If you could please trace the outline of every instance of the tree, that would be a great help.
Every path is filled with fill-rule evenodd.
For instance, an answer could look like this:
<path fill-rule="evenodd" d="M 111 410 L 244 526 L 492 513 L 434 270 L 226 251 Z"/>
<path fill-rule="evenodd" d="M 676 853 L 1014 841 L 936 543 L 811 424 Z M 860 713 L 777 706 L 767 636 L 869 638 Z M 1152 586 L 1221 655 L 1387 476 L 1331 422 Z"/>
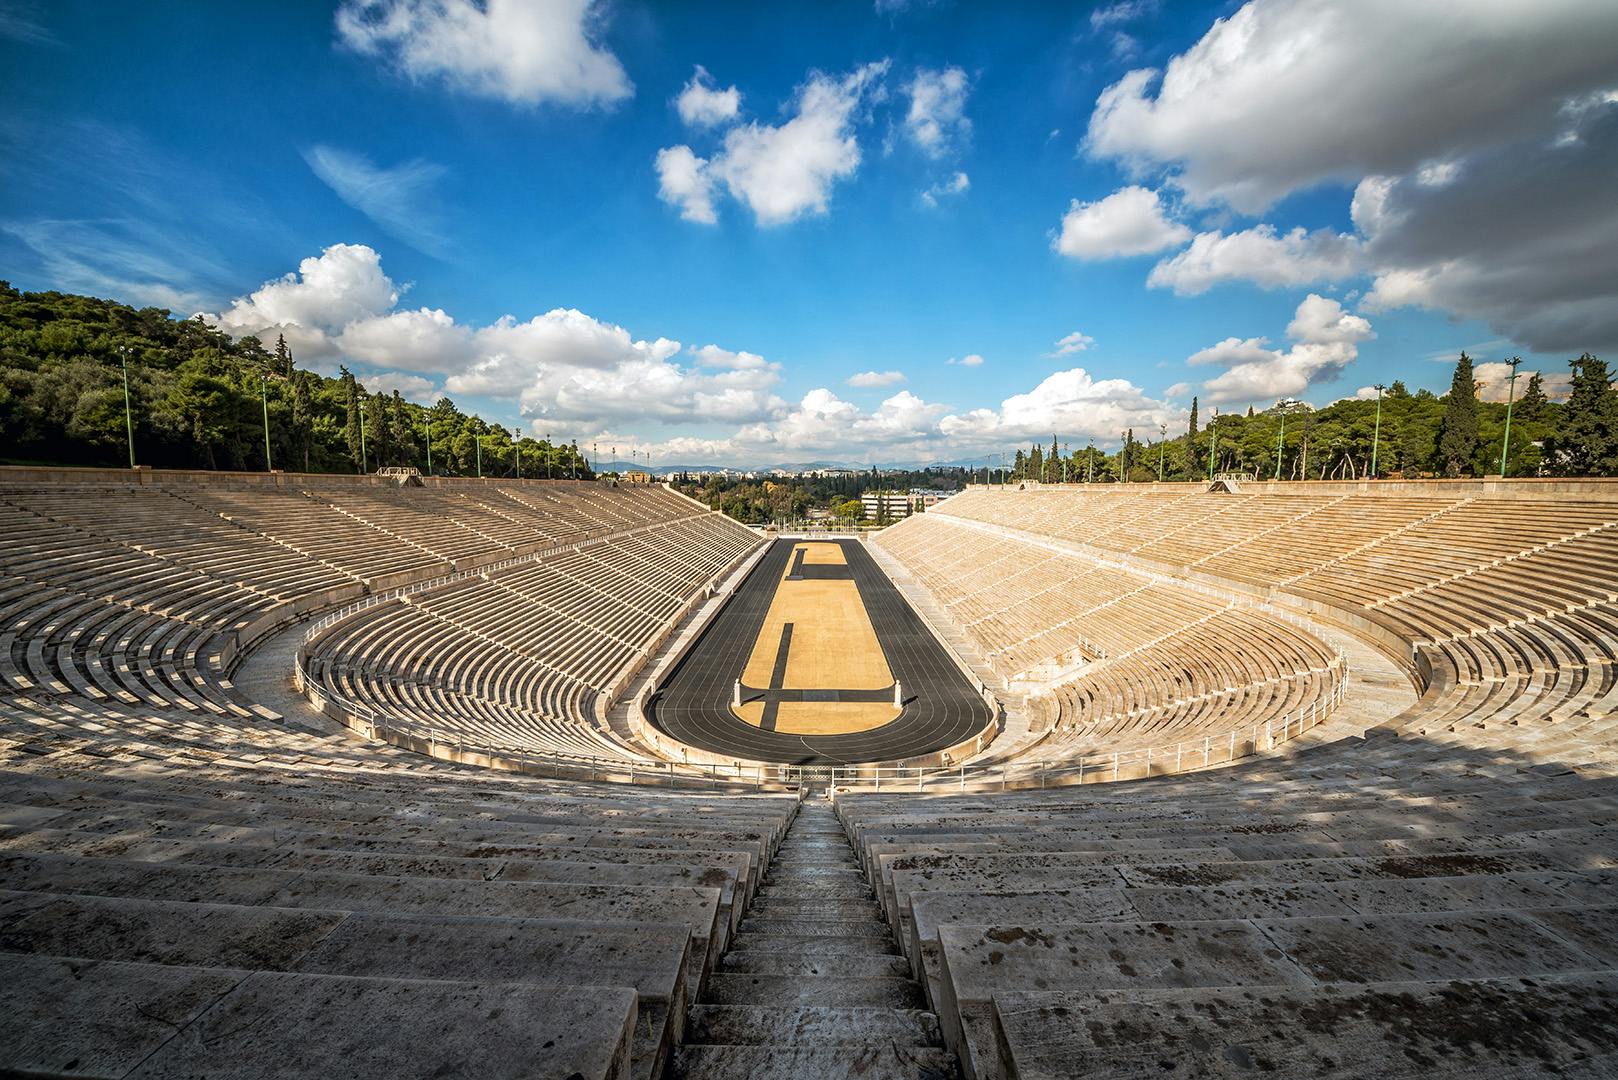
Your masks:
<path fill-rule="evenodd" d="M 1618 475 L 1618 391 L 1614 390 L 1608 364 L 1589 353 L 1585 353 L 1569 364 L 1573 372 L 1570 396 L 1554 435 L 1546 440 L 1548 455 L 1556 472 L 1566 476 L 1603 476 Z"/>
<path fill-rule="evenodd" d="M 1196 440 L 1199 432 L 1198 421 L 1198 398 L 1194 396 L 1191 406 L 1186 441 L 1184 479 L 1189 480 L 1196 480 L 1200 474 L 1200 461 L 1196 446 Z"/>
<path fill-rule="evenodd" d="M 1543 419 L 1548 407 L 1549 400 L 1543 389 L 1543 379 L 1540 372 L 1536 371 L 1531 374 L 1523 395 L 1516 407 L 1516 417 L 1527 423 L 1535 423 Z"/>
<path fill-rule="evenodd" d="M 363 391 L 350 371 L 344 366 L 340 366 L 340 380 L 346 395 L 345 443 L 355 471 L 364 472 L 367 465 L 361 423 L 361 412 Z"/>
<path fill-rule="evenodd" d="M 314 442 L 314 408 L 309 373 L 293 370 L 290 374 L 291 390 L 291 409 L 290 438 L 295 460 L 301 463 L 301 471 L 310 472 L 310 460 Z"/>
<path fill-rule="evenodd" d="M 1478 406 L 1472 359 L 1463 350 L 1457 363 L 1452 379 L 1451 389 L 1447 396 L 1439 443 L 1439 463 L 1446 476 L 1455 477 L 1471 472 L 1473 458 L 1478 442 Z"/>
<path fill-rule="evenodd" d="M 278 335 L 277 342 L 274 352 L 274 359 L 271 368 L 273 374 L 283 377 L 291 376 L 293 368 L 292 353 L 285 340 L 284 335 Z"/>
<path fill-rule="evenodd" d="M 363 405 L 368 468 L 374 469 L 391 463 L 391 435 L 384 410 L 386 398 L 381 394 L 367 394 Z"/>

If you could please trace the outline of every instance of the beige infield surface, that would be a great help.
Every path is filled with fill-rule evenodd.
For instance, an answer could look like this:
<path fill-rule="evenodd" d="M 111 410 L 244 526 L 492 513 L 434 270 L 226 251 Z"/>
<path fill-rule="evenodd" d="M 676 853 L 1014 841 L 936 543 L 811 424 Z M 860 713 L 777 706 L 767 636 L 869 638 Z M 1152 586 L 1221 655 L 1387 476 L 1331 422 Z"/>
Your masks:
<path fill-rule="evenodd" d="M 790 553 L 741 680 L 749 688 L 769 688 L 782 643 L 782 626 L 793 626 L 781 688 L 797 690 L 876 690 L 892 687 L 894 680 L 854 580 L 787 580 L 799 549 L 804 551 L 805 565 L 846 565 L 840 544 L 824 542 L 801 542 Z M 817 735 L 858 733 L 888 724 L 901 713 L 891 702 L 797 702 L 778 702 L 774 730 L 788 734 Z M 741 720 L 760 727 L 766 703 L 750 702 L 732 710 Z"/>

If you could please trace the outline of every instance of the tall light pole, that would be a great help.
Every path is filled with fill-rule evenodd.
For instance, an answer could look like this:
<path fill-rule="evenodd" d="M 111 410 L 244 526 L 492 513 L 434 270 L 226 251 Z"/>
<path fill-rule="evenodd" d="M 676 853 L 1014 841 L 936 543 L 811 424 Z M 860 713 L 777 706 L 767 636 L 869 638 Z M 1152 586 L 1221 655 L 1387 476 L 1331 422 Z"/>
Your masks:
<path fill-rule="evenodd" d="M 260 379 L 261 385 L 261 401 L 263 420 L 264 440 L 266 455 L 266 471 L 273 471 L 267 408 L 267 386 L 268 376 L 261 373 Z"/>
<path fill-rule="evenodd" d="M 1500 474 L 1503 479 L 1506 475 L 1506 471 L 1514 393 L 1514 384 L 1517 377 L 1517 369 L 1521 362 L 1521 357 L 1513 357 L 1508 363 L 1511 369 L 1508 385 L 1508 396 L 1506 420 L 1500 462 Z"/>
<path fill-rule="evenodd" d="M 431 412 L 425 413 L 425 436 L 427 468 L 428 476 L 432 475 L 431 440 Z"/>
<path fill-rule="evenodd" d="M 1208 479 L 1211 483 L 1214 477 L 1217 455 L 1217 432 L 1218 412 L 1216 407 L 1209 426 L 1210 438 L 1210 449 Z"/>
<path fill-rule="evenodd" d="M 365 411 L 364 398 L 362 397 L 359 404 L 357 412 L 359 423 L 362 458 L 362 474 L 368 474 L 368 462 L 366 449 L 365 426 Z"/>
<path fill-rule="evenodd" d="M 1278 403 L 1278 407 L 1280 414 L 1280 428 L 1278 437 L 1277 456 L 1277 461 L 1274 480 L 1280 481 L 1284 454 L 1284 438 L 1286 411 L 1284 404 Z"/>
<path fill-rule="evenodd" d="M 551 435 L 547 432 L 545 435 L 545 445 L 546 477 L 549 481 L 552 477 L 552 459 L 554 451 L 554 447 L 551 443 Z"/>
<path fill-rule="evenodd" d="M 1086 484 L 1093 482 L 1094 446 L 1094 439 L 1092 435 L 1087 448 L 1087 457 Z"/>
<path fill-rule="evenodd" d="M 1371 462 L 1370 478 L 1374 480 L 1377 476 L 1378 468 L 1379 435 L 1380 429 L 1380 406 L 1383 392 L 1386 388 L 1384 384 L 1379 383 L 1374 386 L 1376 393 L 1376 408 L 1373 438 L 1373 450 Z"/>
<path fill-rule="evenodd" d="M 132 416 L 127 367 L 129 346 L 120 346 L 120 353 L 125 408 L 126 416 L 126 434 L 128 450 L 129 464 L 131 469 L 135 469 L 135 457 L 133 444 L 132 423 Z"/>
<path fill-rule="evenodd" d="M 1160 452 L 1159 459 L 1159 482 L 1163 482 L 1165 473 L 1164 470 L 1164 453 L 1166 442 L 1166 424 L 1160 423 L 1160 442 L 1159 446 Z"/>

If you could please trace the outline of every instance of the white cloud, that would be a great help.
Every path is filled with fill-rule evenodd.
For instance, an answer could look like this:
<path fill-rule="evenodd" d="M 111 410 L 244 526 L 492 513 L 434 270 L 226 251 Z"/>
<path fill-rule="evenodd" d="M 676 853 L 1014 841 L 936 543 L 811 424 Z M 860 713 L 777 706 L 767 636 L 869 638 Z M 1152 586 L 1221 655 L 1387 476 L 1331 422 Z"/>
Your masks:
<path fill-rule="evenodd" d="M 153 228 L 128 219 L 94 221 L 43 219 L 30 221 L 0 221 L 0 231 L 14 236 L 37 258 L 40 271 L 55 289 L 117 298 L 137 306 L 155 306 L 174 311 L 194 311 L 206 301 L 202 290 L 195 285 L 194 273 L 205 261 L 197 250 L 183 245 L 169 230 Z"/>
<path fill-rule="evenodd" d="M 1133 184 L 1095 202 L 1083 203 L 1074 199 L 1062 222 L 1061 231 L 1054 244 L 1055 251 L 1068 257 L 1089 260 L 1149 254 L 1183 242 L 1192 236 L 1189 228 L 1166 217 L 1158 192 Z"/>
<path fill-rule="evenodd" d="M 1066 356 L 1086 351 L 1095 344 L 1095 339 L 1091 336 L 1078 331 L 1074 331 L 1060 339 L 1056 344 L 1054 352 L 1048 355 L 1054 357 Z"/>
<path fill-rule="evenodd" d="M 1216 364 L 1227 370 L 1202 384 L 1204 398 L 1216 402 L 1253 403 L 1287 397 L 1299 397 L 1314 384 L 1333 380 L 1357 357 L 1359 343 L 1375 336 L 1368 319 L 1345 312 L 1338 301 L 1311 293 L 1299 304 L 1286 332 L 1294 344 L 1286 350 L 1270 349 L 1266 338 L 1228 338 L 1187 358 L 1188 365 Z"/>
<path fill-rule="evenodd" d="M 964 193 L 971 187 L 968 175 L 962 171 L 957 171 L 949 179 L 930 186 L 921 193 L 920 198 L 923 205 L 932 208 L 937 206 L 940 199 Z"/>
<path fill-rule="evenodd" d="M 1359 238 L 1325 229 L 1308 232 L 1300 226 L 1280 235 L 1272 225 L 1263 224 L 1231 234 L 1216 231 L 1197 234 L 1188 248 L 1156 264 L 1148 278 L 1148 286 L 1170 288 L 1179 295 L 1198 295 L 1219 284 L 1234 281 L 1248 281 L 1266 288 L 1296 287 L 1324 281 L 1338 281 L 1363 271 L 1363 246 Z"/>
<path fill-rule="evenodd" d="M 978 354 L 968 354 L 958 359 L 954 358 L 947 359 L 945 363 L 948 365 L 954 365 L 968 367 L 976 367 L 981 366 L 984 362 L 984 358 Z"/>
<path fill-rule="evenodd" d="M 998 410 L 983 408 L 942 418 L 939 429 L 949 438 L 976 445 L 993 445 L 1057 435 L 1113 440 L 1128 428 L 1141 432 L 1153 430 L 1160 424 L 1183 424 L 1184 411 L 1151 397 L 1126 379 L 1095 380 L 1084 368 L 1075 368 L 1051 374 L 1031 391 L 1005 399 Z"/>
<path fill-rule="evenodd" d="M 667 203 L 680 208 L 682 219 L 707 224 L 717 222 L 717 214 L 713 204 L 714 182 L 705 159 L 698 157 L 688 146 L 678 145 L 659 150 L 655 159 L 655 167 L 659 177 L 659 197 Z"/>
<path fill-rule="evenodd" d="M 1229 17 L 1218 19 L 1198 43 L 1171 60 L 1164 71 L 1133 70 L 1100 94 L 1085 144 L 1093 155 L 1120 159 L 1139 169 L 1167 167 L 1192 201 L 1221 202 L 1254 213 L 1292 191 L 1333 179 L 1353 181 L 1372 173 L 1394 174 L 1542 129 L 1572 95 L 1609 88 L 1618 59 L 1618 6 L 1607 0 L 1537 0 L 1533 3 L 1476 3 L 1471 0 L 1354 0 L 1252 0 Z"/>
<path fill-rule="evenodd" d="M 363 55 L 386 57 L 414 80 L 440 79 L 457 90 L 528 106 L 548 102 L 579 106 L 610 104 L 629 97 L 634 89 L 617 58 L 598 42 L 604 8 L 589 0 L 344 0 L 335 17 L 339 41 Z"/>
<path fill-rule="evenodd" d="M 886 387 L 905 381 L 904 373 L 896 370 L 880 371 L 872 371 L 861 372 L 849 377 L 846 381 L 849 386 L 862 389 Z"/>
<path fill-rule="evenodd" d="M 1510 386 L 1510 365 L 1504 361 L 1475 363 L 1473 371 L 1480 401 L 1506 403 Z M 1543 392 L 1552 399 L 1565 400 L 1571 392 L 1571 372 L 1540 372 Z M 1520 401 L 1534 372 L 1525 366 L 1519 366 L 1513 396 L 1515 400 Z"/>
<path fill-rule="evenodd" d="M 722 90 L 715 89 L 710 75 L 704 67 L 697 65 L 692 77 L 685 85 L 675 102 L 680 117 L 688 125 L 696 127 L 716 127 L 734 120 L 739 112 L 741 94 L 734 85 Z"/>
<path fill-rule="evenodd" d="M 399 299 L 400 290 L 382 270 L 378 253 L 367 245 L 335 244 L 326 248 L 320 256 L 302 259 L 297 271 L 266 283 L 246 297 L 239 297 L 221 314 L 203 316 L 237 338 L 254 334 L 267 341 L 283 333 L 300 361 L 328 360 L 339 352 L 332 339 L 351 323 L 386 314 Z"/>
<path fill-rule="evenodd" d="M 1089 16 L 1092 30 L 1099 30 L 1112 26 L 1133 21 L 1156 10 L 1158 6 L 1158 0 L 1119 0 L 1117 2 L 1094 9 Z"/>
<path fill-rule="evenodd" d="M 684 218 L 706 222 L 714 220 L 711 191 L 716 182 L 723 183 L 733 197 L 749 206 L 760 226 L 783 225 L 809 214 L 825 214 L 833 184 L 854 174 L 862 158 L 854 131 L 860 104 L 872 95 L 889 66 L 886 60 L 862 66 L 840 79 L 814 72 L 797 93 L 794 116 L 778 126 L 753 122 L 731 128 L 724 137 L 722 150 L 705 162 L 687 147 L 670 147 L 657 155 L 662 198 L 681 207 Z"/>
<path fill-rule="evenodd" d="M 348 357 L 374 365 L 395 367 L 418 372 L 458 371 L 476 355 L 473 334 L 469 328 L 457 325 L 451 316 L 440 309 L 423 308 L 413 311 L 400 311 L 359 319 L 344 326 L 336 336 L 335 347 Z"/>
<path fill-rule="evenodd" d="M 390 395 L 397 390 L 405 399 L 424 405 L 432 405 L 442 394 L 433 382 L 421 376 L 395 372 L 381 372 L 363 375 L 358 381 L 368 393 Z"/>
<path fill-rule="evenodd" d="M 392 168 L 379 168 L 362 156 L 329 146 L 317 145 L 305 151 L 304 156 L 311 168 L 345 203 L 364 214 L 389 234 L 428 254 L 441 255 L 449 244 L 436 225 L 436 213 L 433 209 L 433 188 L 446 171 L 442 166 L 421 160 L 408 161 Z"/>
<path fill-rule="evenodd" d="M 756 370 L 772 367 L 762 356 L 744 351 L 731 351 L 712 344 L 692 350 L 700 366 L 712 368 L 722 368 L 734 370 Z"/>
<path fill-rule="evenodd" d="M 929 157 L 938 158 L 944 156 L 969 135 L 972 125 L 963 113 L 970 88 L 965 71 L 959 67 L 953 66 L 942 69 L 919 69 L 904 90 L 911 100 L 905 120 L 905 130 L 911 141 Z"/>

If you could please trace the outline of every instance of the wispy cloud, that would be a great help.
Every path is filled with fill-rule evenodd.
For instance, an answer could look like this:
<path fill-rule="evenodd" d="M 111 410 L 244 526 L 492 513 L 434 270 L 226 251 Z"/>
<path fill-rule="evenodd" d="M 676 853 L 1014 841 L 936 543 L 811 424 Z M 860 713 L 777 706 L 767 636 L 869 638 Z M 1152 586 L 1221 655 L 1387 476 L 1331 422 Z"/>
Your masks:
<path fill-rule="evenodd" d="M 447 171 L 442 165 L 418 159 L 404 162 L 390 168 L 377 166 L 364 156 L 326 145 L 316 145 L 304 151 L 304 157 L 314 173 L 348 205 L 365 215 L 386 233 L 427 254 L 443 258 L 451 248 L 450 242 L 441 232 L 436 213 L 432 208 L 434 189 Z"/>
<path fill-rule="evenodd" d="M 40 21 L 32 5 L 0 0 L 0 37 L 31 45 L 60 45 L 61 41 Z"/>
<path fill-rule="evenodd" d="M 195 286 L 200 269 L 215 277 L 224 274 L 218 266 L 198 266 L 198 252 L 181 249 L 164 233 L 128 219 L 86 220 L 44 220 L 0 222 L 0 231 L 18 240 L 34 256 L 45 279 L 58 289 L 110 297 L 138 306 L 156 306 L 187 315 L 207 302 L 205 294 Z"/>

